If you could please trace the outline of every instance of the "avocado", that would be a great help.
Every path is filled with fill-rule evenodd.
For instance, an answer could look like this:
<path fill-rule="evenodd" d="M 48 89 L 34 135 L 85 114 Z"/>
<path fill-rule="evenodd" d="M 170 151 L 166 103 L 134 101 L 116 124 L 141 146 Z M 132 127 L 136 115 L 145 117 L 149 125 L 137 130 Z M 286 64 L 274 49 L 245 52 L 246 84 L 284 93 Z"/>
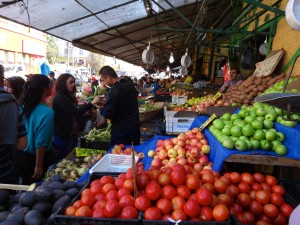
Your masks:
<path fill-rule="evenodd" d="M 7 217 L 10 213 L 9 211 L 2 211 L 4 212 L 0 212 L 0 222 L 3 222 Z"/>
<path fill-rule="evenodd" d="M 68 195 L 64 195 L 64 196 L 57 200 L 54 204 L 52 208 L 52 213 L 56 213 L 54 212 L 58 211 L 58 209 L 66 207 L 70 202 L 71 201 L 71 197 Z"/>
<path fill-rule="evenodd" d="M 54 202 L 61 198 L 61 197 L 65 195 L 65 192 L 62 190 L 54 190 L 53 193 L 52 197 L 52 201 Z"/>
<path fill-rule="evenodd" d="M 23 207 L 18 203 L 14 203 L 14 204 L 9 205 L 8 209 L 10 212 L 15 211 Z"/>
<path fill-rule="evenodd" d="M 49 180 L 51 182 L 53 181 L 62 182 L 60 183 L 65 182 L 65 177 L 64 179 L 61 175 L 55 174 L 51 176 Z"/>
<path fill-rule="evenodd" d="M 18 225 L 20 224 L 14 221 L 8 220 L 1 222 L 0 225 Z"/>
<path fill-rule="evenodd" d="M 28 191 L 23 193 L 22 193 L 19 199 L 19 204 L 24 207 L 30 207 L 35 204 L 36 201 L 34 199 L 34 192 L 32 191 Z"/>
<path fill-rule="evenodd" d="M 56 189 L 61 190 L 65 190 L 65 189 L 64 185 L 60 182 L 56 181 L 52 181 L 48 183 L 47 187 L 49 187 L 53 189 L 54 190 L 58 190 Z"/>
<path fill-rule="evenodd" d="M 79 191 L 77 188 L 72 188 L 70 189 L 66 191 L 65 190 L 65 194 L 70 196 L 71 198 L 75 196 Z"/>
<path fill-rule="evenodd" d="M 19 224 L 23 224 L 25 215 L 24 213 L 11 213 L 11 215 L 10 213 L 6 219 L 6 221 L 13 221 Z"/>
<path fill-rule="evenodd" d="M 14 214 L 16 213 L 17 215 L 18 213 L 22 214 L 26 214 L 32 209 L 28 207 L 23 207 L 18 209 L 17 209 L 13 211 L 10 212 Z"/>
<path fill-rule="evenodd" d="M 65 191 L 66 190 L 73 188 L 77 188 L 78 187 L 77 183 L 73 181 L 68 180 L 64 182 L 63 185 L 65 187 Z"/>
<path fill-rule="evenodd" d="M 0 189 L 0 205 L 4 205 L 8 202 L 10 194 L 9 193 L 7 190 Z"/>
<path fill-rule="evenodd" d="M 45 215 L 49 215 L 51 211 L 52 205 L 50 202 L 39 202 L 35 203 L 32 207 L 33 210 L 36 210 L 40 212 L 45 216 Z"/>
<path fill-rule="evenodd" d="M 44 225 L 44 220 L 43 216 L 39 211 L 35 210 L 32 210 L 28 212 L 25 216 L 24 221 L 26 225 Z"/>
<path fill-rule="evenodd" d="M 34 198 L 36 201 L 40 201 L 42 202 L 47 201 L 52 198 L 53 193 L 53 189 L 51 187 L 47 186 L 40 186 L 36 188 L 34 192 Z"/>

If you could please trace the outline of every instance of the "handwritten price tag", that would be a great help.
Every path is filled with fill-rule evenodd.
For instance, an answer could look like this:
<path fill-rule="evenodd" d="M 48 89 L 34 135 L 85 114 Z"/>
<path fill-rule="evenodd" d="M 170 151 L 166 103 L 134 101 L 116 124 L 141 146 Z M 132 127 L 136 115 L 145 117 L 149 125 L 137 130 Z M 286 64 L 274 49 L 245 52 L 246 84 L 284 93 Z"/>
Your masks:
<path fill-rule="evenodd" d="M 218 92 L 214 95 L 213 100 L 215 101 L 222 96 L 222 93 Z"/>
<path fill-rule="evenodd" d="M 202 131 L 215 119 L 217 118 L 217 116 L 215 113 L 211 115 L 211 117 L 202 124 L 199 129 Z"/>

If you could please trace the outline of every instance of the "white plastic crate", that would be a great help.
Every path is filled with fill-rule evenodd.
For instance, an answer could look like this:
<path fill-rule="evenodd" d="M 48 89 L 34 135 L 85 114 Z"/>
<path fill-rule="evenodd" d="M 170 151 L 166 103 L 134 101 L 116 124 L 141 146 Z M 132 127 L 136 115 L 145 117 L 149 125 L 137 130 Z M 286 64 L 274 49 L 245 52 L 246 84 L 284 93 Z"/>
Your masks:
<path fill-rule="evenodd" d="M 194 120 L 194 118 L 188 117 L 173 117 L 171 118 L 166 118 L 166 133 L 179 133 L 187 131 L 191 125 Z"/>
<path fill-rule="evenodd" d="M 174 115 L 178 112 L 176 111 L 172 111 L 170 107 L 166 106 L 164 106 L 164 114 L 165 118 L 169 118 L 174 117 Z"/>
<path fill-rule="evenodd" d="M 109 154 L 108 154 L 106 154 L 103 158 L 96 163 L 89 171 L 90 175 L 91 174 L 95 172 L 107 172 L 107 173 L 111 172 L 115 173 L 118 172 L 122 173 L 127 171 L 128 168 L 132 167 L 132 156 L 130 155 Z M 137 163 L 139 158 L 138 156 L 135 156 L 135 162 Z"/>
<path fill-rule="evenodd" d="M 172 104 L 185 104 L 187 100 L 187 96 L 172 96 Z"/>

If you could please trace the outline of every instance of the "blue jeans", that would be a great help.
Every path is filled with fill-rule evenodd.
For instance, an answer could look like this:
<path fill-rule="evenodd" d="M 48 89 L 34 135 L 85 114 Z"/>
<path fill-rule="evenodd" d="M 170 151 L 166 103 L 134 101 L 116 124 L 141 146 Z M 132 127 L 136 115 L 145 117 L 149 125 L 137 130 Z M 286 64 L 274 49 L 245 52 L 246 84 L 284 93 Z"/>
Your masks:
<path fill-rule="evenodd" d="M 67 156 L 77 145 L 78 136 L 73 134 L 67 139 L 61 139 L 61 138 L 57 136 L 53 136 L 53 143 L 54 143 L 58 153 L 58 159 L 59 161 Z"/>

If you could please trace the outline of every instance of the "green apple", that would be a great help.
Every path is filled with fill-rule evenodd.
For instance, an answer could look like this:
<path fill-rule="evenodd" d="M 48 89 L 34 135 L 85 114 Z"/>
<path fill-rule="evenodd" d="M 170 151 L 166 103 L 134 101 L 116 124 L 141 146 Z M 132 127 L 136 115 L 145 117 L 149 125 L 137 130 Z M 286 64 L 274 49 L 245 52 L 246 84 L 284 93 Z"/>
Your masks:
<path fill-rule="evenodd" d="M 276 132 L 277 140 L 278 140 L 282 142 L 285 140 L 285 135 L 281 132 Z"/>
<path fill-rule="evenodd" d="M 259 120 L 254 120 L 254 122 L 253 120 L 251 124 L 254 129 L 259 130 L 263 129 L 263 122 Z"/>
<path fill-rule="evenodd" d="M 258 141 L 263 140 L 265 139 L 265 132 L 261 130 L 256 130 L 254 133 L 253 138 L 256 140 L 260 140 Z"/>
<path fill-rule="evenodd" d="M 255 109 L 264 108 L 264 104 L 263 103 L 255 102 L 253 105 L 253 106 Z"/>
<path fill-rule="evenodd" d="M 276 132 L 278 131 L 274 128 L 272 128 L 267 130 Z"/>
<path fill-rule="evenodd" d="M 265 115 L 265 119 L 272 121 L 276 121 L 275 120 L 277 116 L 277 114 L 276 113 L 272 113 L 270 112 Z"/>
<path fill-rule="evenodd" d="M 256 118 L 257 116 L 255 110 L 254 109 L 250 111 L 249 111 L 248 115 L 253 116 Z"/>
<path fill-rule="evenodd" d="M 243 126 L 242 129 L 242 134 L 247 137 L 253 136 L 253 135 L 255 131 L 255 130 L 252 125 L 248 124 L 247 124 Z"/>
<path fill-rule="evenodd" d="M 284 122 L 283 117 L 282 116 L 278 116 L 276 119 L 276 123 L 277 121 L 278 123 L 283 124 Z"/>
<path fill-rule="evenodd" d="M 235 142 L 231 139 L 233 138 L 227 138 L 223 140 L 222 145 L 226 148 L 230 149 L 234 149 L 235 147 Z"/>
<path fill-rule="evenodd" d="M 278 116 L 281 116 L 282 114 L 282 109 L 276 108 L 274 108 L 275 111 Z"/>
<path fill-rule="evenodd" d="M 216 129 L 221 130 L 223 129 L 225 125 L 222 119 L 216 119 L 213 121 L 213 125 Z"/>
<path fill-rule="evenodd" d="M 247 137 L 242 135 L 242 136 L 239 137 L 239 139 L 244 140 L 249 140 Z"/>
<path fill-rule="evenodd" d="M 238 114 L 232 114 L 230 119 L 232 122 L 237 119 L 241 119 L 240 118 Z"/>
<path fill-rule="evenodd" d="M 250 150 L 253 149 L 253 145 L 251 141 L 249 140 L 245 140 L 247 144 L 248 148 L 246 149 Z"/>
<path fill-rule="evenodd" d="M 275 147 L 275 152 L 280 155 L 286 155 L 287 153 L 287 148 L 283 145 L 279 145 Z"/>
<path fill-rule="evenodd" d="M 259 117 L 264 117 L 266 114 L 266 110 L 263 108 L 257 108 L 256 111 L 256 115 Z"/>
<path fill-rule="evenodd" d="M 256 119 L 260 121 L 266 120 L 265 119 L 265 117 L 257 117 Z"/>
<path fill-rule="evenodd" d="M 242 140 L 238 139 L 235 143 L 235 148 L 240 151 L 244 151 L 248 149 L 248 146 L 245 140 Z"/>
<path fill-rule="evenodd" d="M 222 115 L 224 116 L 220 117 L 224 120 L 229 121 L 231 117 L 231 114 L 230 113 L 226 113 Z"/>
<path fill-rule="evenodd" d="M 231 106 L 236 107 L 237 105 L 237 103 L 233 102 L 231 105 Z"/>
<path fill-rule="evenodd" d="M 256 140 L 251 140 L 252 145 L 252 149 L 259 149 L 260 147 L 260 141 Z"/>
<path fill-rule="evenodd" d="M 234 125 L 236 125 L 242 128 L 245 124 L 246 124 L 244 120 L 240 119 L 238 119 L 234 121 L 233 124 Z"/>
<path fill-rule="evenodd" d="M 231 134 L 230 129 L 232 128 L 230 127 L 226 126 L 222 129 L 222 133 L 225 135 L 230 136 Z"/>
<path fill-rule="evenodd" d="M 238 113 L 238 114 L 240 117 L 241 118 L 245 118 L 247 116 L 248 112 L 246 109 L 241 109 Z"/>
<path fill-rule="evenodd" d="M 266 132 L 266 140 L 271 141 L 277 140 L 276 139 L 277 137 L 276 132 L 269 130 Z"/>
<path fill-rule="evenodd" d="M 295 120 L 299 121 L 300 119 L 300 115 L 293 113 L 291 116 L 292 121 L 293 120 Z"/>
<path fill-rule="evenodd" d="M 297 121 L 283 120 L 283 125 L 294 128 L 295 126 L 296 128 L 297 122 Z"/>
<path fill-rule="evenodd" d="M 256 118 L 256 116 L 251 115 L 247 115 L 244 120 L 247 124 L 251 124 L 253 120 L 254 121 Z"/>
<path fill-rule="evenodd" d="M 230 138 L 235 142 L 236 141 L 240 138 L 232 136 Z"/>
<path fill-rule="evenodd" d="M 232 136 L 236 137 L 240 137 L 242 135 L 241 128 L 238 126 L 233 126 L 230 130 Z"/>
<path fill-rule="evenodd" d="M 273 122 L 269 120 L 264 119 L 266 120 L 263 121 L 263 125 L 265 129 L 270 129 L 274 127 L 274 122 Z"/>
<path fill-rule="evenodd" d="M 282 142 L 278 140 L 275 140 L 271 142 L 272 146 L 272 150 L 275 151 L 275 147 L 279 145 L 282 145 Z"/>
<path fill-rule="evenodd" d="M 271 150 L 272 149 L 272 145 L 271 142 L 270 142 L 267 140 L 260 140 L 260 148 L 263 150 Z"/>

